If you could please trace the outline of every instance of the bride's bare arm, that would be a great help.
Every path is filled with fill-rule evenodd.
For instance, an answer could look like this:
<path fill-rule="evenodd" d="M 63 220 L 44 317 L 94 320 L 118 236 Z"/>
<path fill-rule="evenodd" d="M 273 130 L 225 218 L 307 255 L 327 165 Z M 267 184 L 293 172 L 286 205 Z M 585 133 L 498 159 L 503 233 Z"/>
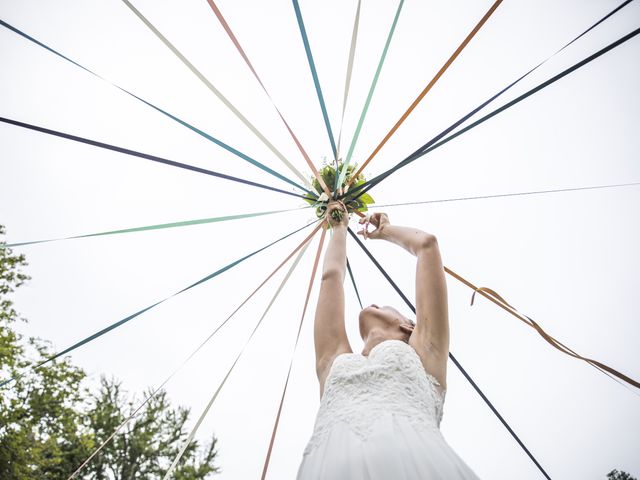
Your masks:
<path fill-rule="evenodd" d="M 449 349 L 449 331 L 447 290 L 442 261 L 436 237 L 433 235 L 414 228 L 391 225 L 386 214 L 377 212 L 368 221 L 377 228 L 371 232 L 367 232 L 366 227 L 359 233 L 367 238 L 384 239 L 400 246 L 417 257 L 416 274 L 416 326 L 408 341 L 421 356 L 426 371 L 437 379 L 443 389 L 446 388 L 446 372 Z M 361 223 L 367 222 L 364 218 Z"/>
<path fill-rule="evenodd" d="M 322 395 L 325 380 L 329 369 L 335 357 L 341 353 L 348 353 L 352 352 L 345 329 L 344 296 L 343 282 L 345 277 L 346 261 L 346 239 L 348 220 L 347 214 L 342 205 L 336 202 L 329 205 L 327 212 L 327 219 L 331 223 L 333 232 L 324 259 L 322 278 L 314 325 L 314 337 L 316 357 L 316 369 L 320 385 L 320 394 Z M 336 210 L 343 210 L 343 219 L 338 222 L 332 218 L 331 211 Z"/>

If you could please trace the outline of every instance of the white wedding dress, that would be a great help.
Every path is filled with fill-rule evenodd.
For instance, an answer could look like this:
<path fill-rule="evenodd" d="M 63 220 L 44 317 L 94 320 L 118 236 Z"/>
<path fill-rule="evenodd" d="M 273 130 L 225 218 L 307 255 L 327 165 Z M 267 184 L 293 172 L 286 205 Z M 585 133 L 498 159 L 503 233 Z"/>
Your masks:
<path fill-rule="evenodd" d="M 360 354 L 342 354 L 336 357 L 325 382 L 325 387 L 312 436 L 304 452 L 296 480 L 432 480 L 479 479 L 445 441 L 439 429 L 443 411 L 444 394 L 435 378 L 426 373 L 419 357 L 411 345 L 399 340 L 386 340 L 374 347 L 367 357 Z"/>

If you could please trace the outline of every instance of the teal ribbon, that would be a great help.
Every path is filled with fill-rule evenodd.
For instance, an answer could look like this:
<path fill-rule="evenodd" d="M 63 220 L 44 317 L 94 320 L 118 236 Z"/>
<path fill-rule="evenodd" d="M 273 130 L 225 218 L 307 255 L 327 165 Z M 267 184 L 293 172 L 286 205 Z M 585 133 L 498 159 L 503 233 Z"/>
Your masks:
<path fill-rule="evenodd" d="M 270 168 L 209 134 L 168 112 L 104 78 L 96 73 L 27 34 L 0 19 L 0 25 L 1 25 L 19 35 L 78 67 L 101 80 L 106 82 L 128 95 L 147 105 L 152 108 L 178 123 L 182 125 L 233 154 L 275 177 L 292 185 L 315 197 L 316 195 L 302 186 Z"/>
<path fill-rule="evenodd" d="M 32 371 L 88 343 L 121 326 L 133 319 L 172 298 L 214 278 L 227 271 L 253 256 L 259 253 L 317 222 L 319 220 L 315 220 L 278 239 L 259 249 L 239 259 L 234 261 L 179 291 L 114 323 L 91 335 L 63 350 L 53 355 L 31 367 Z M 1 387 L 25 375 L 21 374 L 3 381 L 0 385 Z"/>
<path fill-rule="evenodd" d="M 311 242 L 307 242 L 294 261 L 259 320 L 255 326 L 252 332 L 228 371 L 199 417 L 190 433 L 187 437 L 178 453 L 163 478 L 163 480 L 168 480 L 171 476 L 174 469 L 193 440 L 199 428 L 225 384 L 249 344 L 287 282 L 300 261 L 310 243 Z"/>
<path fill-rule="evenodd" d="M 357 299 L 361 309 L 363 308 L 363 305 L 361 299 L 355 280 L 348 258 L 347 259 L 346 263 L 348 272 L 353 286 L 357 297 Z"/>
<path fill-rule="evenodd" d="M 315 87 L 322 112 L 324 121 L 329 138 L 335 160 L 337 154 L 337 150 L 334 138 L 330 124 L 327 111 L 317 73 L 304 23 L 301 13 L 299 5 L 297 0 L 293 0 L 293 4 L 297 21 L 301 34 L 307 58 L 309 64 Z"/>

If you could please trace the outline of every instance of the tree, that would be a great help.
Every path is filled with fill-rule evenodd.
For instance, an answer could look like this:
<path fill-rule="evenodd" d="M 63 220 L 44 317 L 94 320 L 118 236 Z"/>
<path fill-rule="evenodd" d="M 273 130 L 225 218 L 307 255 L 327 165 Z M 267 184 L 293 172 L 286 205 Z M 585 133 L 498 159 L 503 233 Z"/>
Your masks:
<path fill-rule="evenodd" d="M 161 391 L 150 399 L 144 410 L 123 428 L 124 433 L 115 437 L 96 457 L 87 468 L 88 478 L 99 480 L 114 478 L 125 480 L 132 479 L 149 479 L 162 478 L 168 467 L 177 454 L 186 436 L 184 427 L 189 415 L 189 410 L 184 408 L 171 409 L 165 391 Z M 93 432 L 95 441 L 100 445 L 121 424 L 124 419 L 129 417 L 138 403 L 134 396 L 129 398 L 118 381 L 102 378 L 100 391 L 93 395 L 93 406 L 88 419 L 89 430 Z M 175 469 L 174 478 L 178 480 L 189 480 L 204 479 L 220 470 L 212 465 L 216 455 L 216 439 L 214 438 L 199 454 L 200 459 L 195 457 L 199 447 L 197 442 L 192 442 L 185 452 L 182 463 Z M 148 391 L 144 398 L 149 398 L 152 391 Z"/>
<path fill-rule="evenodd" d="M 607 474 L 607 479 L 610 480 L 636 480 L 636 478 L 631 476 L 631 475 L 623 471 L 619 471 L 616 469 L 613 470 Z"/>
<path fill-rule="evenodd" d="M 22 320 L 9 296 L 30 278 L 22 271 L 27 265 L 24 255 L 14 255 L 11 249 L 0 243 L 0 382 L 10 378 L 15 380 L 1 388 L 0 401 L 0 476 L 3 480 L 66 479 L 133 411 L 137 397 L 126 395 L 119 381 L 102 379 L 98 392 L 91 392 L 82 384 L 87 374 L 67 358 L 52 361 L 36 369 L 30 367 L 52 355 L 52 348 L 47 342 L 36 338 L 23 339 L 14 329 L 16 321 Z M 148 480 L 162 478 L 187 434 L 184 430 L 190 409 L 172 407 L 164 391 L 159 391 L 147 405 L 81 472 L 80 478 L 129 480 L 134 479 Z M 216 440 L 213 436 L 204 449 L 194 441 L 186 451 L 174 474 L 175 480 L 204 480 L 220 470 L 214 465 Z M 4 235 L 4 227 L 0 225 L 0 235 Z"/>

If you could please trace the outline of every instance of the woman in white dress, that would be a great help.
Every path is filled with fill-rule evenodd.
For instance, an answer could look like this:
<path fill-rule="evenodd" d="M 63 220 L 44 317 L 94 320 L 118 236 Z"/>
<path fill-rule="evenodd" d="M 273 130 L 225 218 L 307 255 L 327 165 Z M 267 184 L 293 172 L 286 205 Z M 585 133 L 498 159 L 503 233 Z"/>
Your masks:
<path fill-rule="evenodd" d="M 364 345 L 361 354 L 353 353 L 345 330 L 343 285 L 346 265 L 346 241 L 348 216 L 342 204 L 333 201 L 328 207 L 326 217 L 334 230 L 326 254 L 314 328 L 317 376 L 319 381 L 321 402 L 312 436 L 305 450 L 297 476 L 297 480 L 389 480 L 474 479 L 478 478 L 445 441 L 439 430 L 446 387 L 446 374 L 449 340 L 447 293 L 443 267 L 436 237 L 416 229 L 391 225 L 386 214 L 379 212 L 360 222 L 365 227 L 358 233 L 365 238 L 386 240 L 401 246 L 417 258 L 416 277 L 416 324 L 391 307 L 372 305 L 360 311 L 359 326 Z M 342 220 L 336 221 L 331 214 L 336 209 L 343 210 Z M 375 228 L 368 232 L 369 224 Z"/>

